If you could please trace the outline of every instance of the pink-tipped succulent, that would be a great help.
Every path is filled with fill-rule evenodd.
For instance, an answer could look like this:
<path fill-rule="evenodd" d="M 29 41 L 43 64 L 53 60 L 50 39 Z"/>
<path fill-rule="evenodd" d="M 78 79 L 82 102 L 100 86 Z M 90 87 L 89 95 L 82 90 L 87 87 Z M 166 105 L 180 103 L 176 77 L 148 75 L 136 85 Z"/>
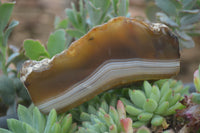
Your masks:
<path fill-rule="evenodd" d="M 125 132 L 126 133 L 133 133 L 132 123 L 132 119 L 128 118 L 124 118 L 126 119 L 121 119 L 120 122 L 122 127 Z"/>
<path fill-rule="evenodd" d="M 200 67 L 199 65 L 199 69 L 194 72 L 194 84 L 196 88 L 196 92 L 191 94 L 190 96 L 185 96 L 182 102 L 186 107 L 186 108 L 177 112 L 177 116 L 178 116 L 184 119 L 185 124 L 186 124 L 182 130 L 189 130 L 191 132 L 197 132 L 197 130 L 200 130 Z"/>
<path fill-rule="evenodd" d="M 200 67 L 199 65 L 199 69 L 197 69 L 194 73 L 194 84 L 196 88 L 196 90 L 199 94 L 200 92 Z"/>
<path fill-rule="evenodd" d="M 111 105 L 107 114 L 101 107 L 96 115 L 92 114 L 89 115 L 87 120 L 82 123 L 83 127 L 79 128 L 78 133 L 86 133 L 89 131 L 95 132 L 97 131 L 102 132 L 119 133 L 133 133 L 132 120 L 131 118 L 127 118 L 126 115 L 126 113 L 124 105 L 122 102 L 123 101 L 118 100 L 117 103 L 117 109 L 116 109 L 113 107 Z M 83 117 L 86 115 L 80 115 Z"/>
<path fill-rule="evenodd" d="M 126 118 L 126 111 L 124 105 L 121 100 L 118 100 L 117 104 L 117 108 L 118 114 L 120 119 L 122 119 Z"/>

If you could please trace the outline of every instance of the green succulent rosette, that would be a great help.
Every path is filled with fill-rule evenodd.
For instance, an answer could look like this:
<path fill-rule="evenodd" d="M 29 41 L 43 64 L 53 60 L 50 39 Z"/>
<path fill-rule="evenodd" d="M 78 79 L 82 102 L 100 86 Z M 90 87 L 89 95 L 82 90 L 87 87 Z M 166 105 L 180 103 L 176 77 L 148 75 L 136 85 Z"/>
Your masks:
<path fill-rule="evenodd" d="M 168 116 L 175 114 L 177 109 L 178 110 L 182 109 L 185 107 L 178 101 L 183 98 L 182 96 L 186 91 L 187 93 L 188 88 L 184 87 L 181 83 L 174 81 L 176 82 L 172 81 L 174 80 L 166 81 L 161 80 L 157 82 L 153 86 L 147 81 L 144 82 L 143 86 L 143 90 L 131 89 L 128 90 L 129 98 L 120 98 L 120 100 L 124 103 L 126 111 L 132 119 L 134 121 L 133 123 L 133 127 L 139 127 L 143 125 L 150 123 L 154 126 L 158 126 L 162 125 L 165 129 L 166 123 L 165 117 Z"/>

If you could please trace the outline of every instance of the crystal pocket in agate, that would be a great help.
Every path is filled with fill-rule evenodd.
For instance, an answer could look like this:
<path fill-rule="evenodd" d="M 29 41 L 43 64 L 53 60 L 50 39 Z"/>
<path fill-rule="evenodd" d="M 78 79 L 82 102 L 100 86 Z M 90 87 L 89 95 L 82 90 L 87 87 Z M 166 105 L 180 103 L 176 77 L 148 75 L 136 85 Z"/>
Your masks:
<path fill-rule="evenodd" d="M 168 27 L 162 24 L 154 23 L 156 24 L 148 24 L 139 20 L 122 17 L 111 19 L 108 23 L 95 27 L 84 36 L 78 40 L 72 43 L 68 49 L 50 59 L 45 59 L 41 61 L 32 61 L 30 60 L 25 62 L 21 71 L 21 78 L 31 97 L 33 102 L 39 109 L 45 113 L 47 113 L 53 108 L 60 112 L 63 112 L 75 107 L 99 94 L 104 91 L 120 85 L 126 85 L 136 81 L 145 80 L 153 80 L 165 78 L 168 78 L 178 73 L 180 64 L 179 46 L 177 38 L 172 34 Z"/>

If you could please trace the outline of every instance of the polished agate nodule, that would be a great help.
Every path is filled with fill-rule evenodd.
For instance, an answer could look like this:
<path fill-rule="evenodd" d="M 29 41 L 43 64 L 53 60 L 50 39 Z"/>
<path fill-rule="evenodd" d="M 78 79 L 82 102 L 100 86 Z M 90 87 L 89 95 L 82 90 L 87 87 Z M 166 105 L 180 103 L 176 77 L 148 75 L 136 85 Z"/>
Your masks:
<path fill-rule="evenodd" d="M 150 24 L 134 19 L 119 17 L 111 20 L 107 23 L 94 28 L 84 36 L 78 40 L 72 43 L 68 49 L 50 59 L 45 59 L 41 61 L 27 61 L 25 62 L 21 71 L 21 78 L 28 90 L 34 104 L 43 112 L 48 113 L 53 108 L 61 112 L 68 110 L 79 105 L 84 102 L 89 100 L 98 94 L 106 90 L 116 87 L 116 86 L 129 84 L 136 81 L 143 80 L 154 80 L 164 78 L 168 78 L 178 73 L 180 64 L 179 59 L 179 51 L 178 40 L 172 33 L 167 26 L 158 23 Z"/>

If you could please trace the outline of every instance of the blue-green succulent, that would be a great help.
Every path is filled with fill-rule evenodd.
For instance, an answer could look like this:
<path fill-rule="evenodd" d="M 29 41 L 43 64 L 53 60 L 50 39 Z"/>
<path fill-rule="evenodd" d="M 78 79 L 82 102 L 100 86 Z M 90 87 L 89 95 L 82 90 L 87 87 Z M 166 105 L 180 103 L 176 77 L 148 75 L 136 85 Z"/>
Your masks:
<path fill-rule="evenodd" d="M 121 97 L 120 100 L 124 103 L 126 110 L 126 111 L 133 120 L 133 127 L 139 127 L 146 124 L 150 123 L 154 126 L 158 126 L 162 125 L 164 129 L 165 127 L 166 129 L 166 121 L 165 117 L 171 115 L 175 114 L 177 109 L 178 110 L 182 109 L 185 107 L 179 101 L 179 100 L 183 99 L 182 94 L 188 88 L 184 88 L 182 84 L 180 87 L 179 83 L 175 83 L 172 88 L 170 87 L 173 82 L 171 81 L 159 81 L 160 83 L 162 82 L 161 88 L 159 85 L 155 85 L 159 83 L 158 82 L 154 85 L 153 86 L 147 81 L 145 81 L 143 85 L 143 90 L 131 89 L 128 90 L 129 98 L 125 98 Z"/>

